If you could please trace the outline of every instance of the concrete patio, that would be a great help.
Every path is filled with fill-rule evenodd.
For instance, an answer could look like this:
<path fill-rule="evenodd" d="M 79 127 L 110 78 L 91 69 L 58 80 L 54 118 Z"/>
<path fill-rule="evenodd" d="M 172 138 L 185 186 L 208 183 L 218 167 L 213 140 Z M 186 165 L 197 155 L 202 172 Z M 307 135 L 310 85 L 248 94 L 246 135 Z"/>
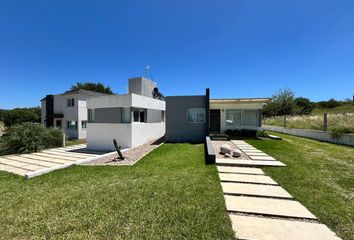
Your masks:
<path fill-rule="evenodd" d="M 107 155 L 114 154 L 114 153 L 95 152 L 91 152 L 86 150 L 86 144 L 81 144 L 63 148 L 56 148 L 44 150 L 40 152 L 30 154 L 12 155 L 0 156 L 0 171 L 5 171 L 13 173 L 25 177 L 26 179 L 41 175 L 52 171 L 68 167 L 75 164 L 80 164 L 88 162 Z"/>

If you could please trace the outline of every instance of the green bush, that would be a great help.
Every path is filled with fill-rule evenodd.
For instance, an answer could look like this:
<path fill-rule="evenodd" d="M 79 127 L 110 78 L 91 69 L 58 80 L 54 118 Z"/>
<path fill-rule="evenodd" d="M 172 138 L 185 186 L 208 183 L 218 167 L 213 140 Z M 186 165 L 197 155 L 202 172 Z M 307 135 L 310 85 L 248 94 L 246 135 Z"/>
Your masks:
<path fill-rule="evenodd" d="M 233 130 L 229 129 L 225 131 L 225 134 L 229 135 L 231 137 L 257 137 L 257 130 L 245 129 L 235 129 Z"/>
<path fill-rule="evenodd" d="M 23 153 L 28 153 L 37 152 L 44 149 L 61 146 L 62 142 L 62 133 L 59 129 L 49 128 L 45 128 L 44 126 L 37 123 L 24 123 L 15 125 L 9 128 L 6 133 L 0 139 L 0 155 L 10 154 Z"/>
<path fill-rule="evenodd" d="M 19 109 L 15 109 L 7 111 L 3 113 L 3 117 L 4 123 L 6 127 L 10 127 L 10 126 L 27 122 L 40 122 L 40 117 L 41 119 L 40 113 L 40 109 L 38 108 L 27 108 L 29 109 L 23 108 L 24 109 L 17 108 Z"/>

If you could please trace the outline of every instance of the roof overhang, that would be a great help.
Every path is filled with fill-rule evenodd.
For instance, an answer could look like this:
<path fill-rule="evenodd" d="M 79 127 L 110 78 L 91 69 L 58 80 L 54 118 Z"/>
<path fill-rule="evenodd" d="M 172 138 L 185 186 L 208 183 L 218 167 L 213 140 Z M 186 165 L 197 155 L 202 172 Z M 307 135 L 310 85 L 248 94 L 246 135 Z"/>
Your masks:
<path fill-rule="evenodd" d="M 270 102 L 272 98 L 234 98 L 232 99 L 210 99 L 210 103 L 219 104 L 229 104 L 246 103 L 265 103 Z"/>

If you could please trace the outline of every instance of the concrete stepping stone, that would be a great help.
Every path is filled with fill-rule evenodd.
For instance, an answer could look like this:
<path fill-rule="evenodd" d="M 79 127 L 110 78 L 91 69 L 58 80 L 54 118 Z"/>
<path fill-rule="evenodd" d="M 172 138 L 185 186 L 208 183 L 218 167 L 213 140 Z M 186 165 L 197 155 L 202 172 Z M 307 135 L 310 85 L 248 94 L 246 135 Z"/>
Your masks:
<path fill-rule="evenodd" d="M 335 240 L 340 240 L 340 238 L 326 226 L 322 224 L 309 222 L 293 221 L 276 219 L 256 217 L 252 216 L 245 216 L 230 214 L 230 218 L 232 223 L 233 230 L 235 231 L 236 238 L 240 239 L 265 240 Z"/>
<path fill-rule="evenodd" d="M 242 167 L 238 167 L 222 166 L 217 166 L 217 168 L 218 172 L 227 173 L 236 173 L 247 174 L 264 175 L 264 173 L 261 169 L 257 168 Z"/>
<path fill-rule="evenodd" d="M 316 220 L 317 218 L 301 204 L 297 201 L 285 199 L 276 199 L 255 197 L 239 196 L 225 196 L 226 207 L 228 211 L 240 212 L 241 213 L 256 214 L 272 216 L 283 217 L 295 218 L 308 219 Z"/>
<path fill-rule="evenodd" d="M 39 155 L 44 156 L 48 158 L 54 158 L 58 159 L 69 160 L 76 161 L 80 159 L 83 159 L 84 157 L 71 156 L 69 155 L 58 153 L 57 154 L 55 153 L 39 152 L 41 153 L 34 153 L 35 155 Z"/>
<path fill-rule="evenodd" d="M 0 171 L 4 171 L 13 173 L 19 175 L 23 176 L 27 173 L 32 171 L 30 171 L 19 168 L 14 167 L 6 165 L 0 164 Z"/>
<path fill-rule="evenodd" d="M 65 156 L 73 157 L 78 158 L 86 158 L 92 156 L 92 155 L 78 153 L 72 152 L 74 153 L 70 152 L 62 151 L 63 152 L 59 151 L 53 150 L 55 151 L 49 150 L 45 150 L 41 152 L 43 152 L 49 154 Z"/>
<path fill-rule="evenodd" d="M 250 150 L 246 149 L 248 150 L 241 150 L 247 154 L 250 153 L 265 153 L 259 150 Z"/>
<path fill-rule="evenodd" d="M 51 153 L 62 153 L 74 155 L 83 156 L 90 157 L 96 155 L 94 154 L 86 153 L 69 151 L 57 149 L 51 149 L 49 150 L 45 150 L 46 152 Z"/>
<path fill-rule="evenodd" d="M 292 196 L 285 190 L 280 186 L 268 185 L 251 184 L 245 183 L 223 182 L 221 182 L 222 189 L 225 195 L 226 194 L 242 195 L 249 196 L 269 197 L 278 198 L 283 198 L 292 199 Z"/>
<path fill-rule="evenodd" d="M 47 156 L 46 154 L 38 153 L 31 153 L 33 154 L 24 155 L 20 155 L 27 158 L 29 158 L 36 159 L 41 161 L 45 161 L 50 163 L 63 164 L 70 162 L 77 161 L 75 160 L 69 159 L 71 160 L 66 160 L 58 156 L 54 158 L 53 156 Z"/>
<path fill-rule="evenodd" d="M 245 160 L 239 159 L 241 160 L 233 159 L 228 159 L 218 158 L 216 159 L 216 163 L 217 165 L 230 166 L 235 166 L 258 167 L 267 166 L 282 167 L 287 166 L 281 162 L 277 161 L 265 161 L 249 160 Z"/>
<path fill-rule="evenodd" d="M 249 156 L 270 156 L 266 154 L 267 153 L 261 152 L 253 152 L 249 153 L 245 153 Z"/>
<path fill-rule="evenodd" d="M 228 173 L 219 173 L 219 177 L 221 181 L 236 182 L 254 183 L 259 184 L 278 185 L 273 179 L 268 176 L 260 175 L 248 175 L 244 174 Z"/>
<path fill-rule="evenodd" d="M 249 155 L 249 156 L 252 160 L 271 161 L 275 161 L 276 159 L 270 156 L 253 156 Z"/>
<path fill-rule="evenodd" d="M 35 160 L 30 158 L 26 158 L 18 156 L 8 156 L 5 158 L 9 159 L 22 162 L 36 165 L 44 167 L 54 167 L 59 165 L 61 165 L 57 163 L 53 163 L 39 160 Z"/>
<path fill-rule="evenodd" d="M 33 165 L 26 163 L 20 162 L 13 160 L 6 159 L 4 158 L 0 158 L 0 163 L 5 165 L 12 166 L 17 168 L 21 168 L 25 170 L 30 170 L 28 171 L 36 170 L 42 168 L 41 166 Z"/>

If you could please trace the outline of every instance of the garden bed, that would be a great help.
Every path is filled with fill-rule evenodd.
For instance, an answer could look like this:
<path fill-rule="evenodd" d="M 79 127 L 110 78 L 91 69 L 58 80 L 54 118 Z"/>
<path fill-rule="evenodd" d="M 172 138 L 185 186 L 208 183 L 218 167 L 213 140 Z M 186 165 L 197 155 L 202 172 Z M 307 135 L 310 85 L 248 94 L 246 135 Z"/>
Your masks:
<path fill-rule="evenodd" d="M 118 155 L 117 153 L 104 157 L 98 159 L 84 164 L 85 165 L 132 165 L 139 161 L 141 159 L 150 152 L 159 146 L 165 141 L 162 137 L 161 139 L 153 140 L 145 144 L 132 148 L 133 149 L 122 150 L 122 153 L 124 157 L 124 160 L 122 160 L 118 159 Z"/>

